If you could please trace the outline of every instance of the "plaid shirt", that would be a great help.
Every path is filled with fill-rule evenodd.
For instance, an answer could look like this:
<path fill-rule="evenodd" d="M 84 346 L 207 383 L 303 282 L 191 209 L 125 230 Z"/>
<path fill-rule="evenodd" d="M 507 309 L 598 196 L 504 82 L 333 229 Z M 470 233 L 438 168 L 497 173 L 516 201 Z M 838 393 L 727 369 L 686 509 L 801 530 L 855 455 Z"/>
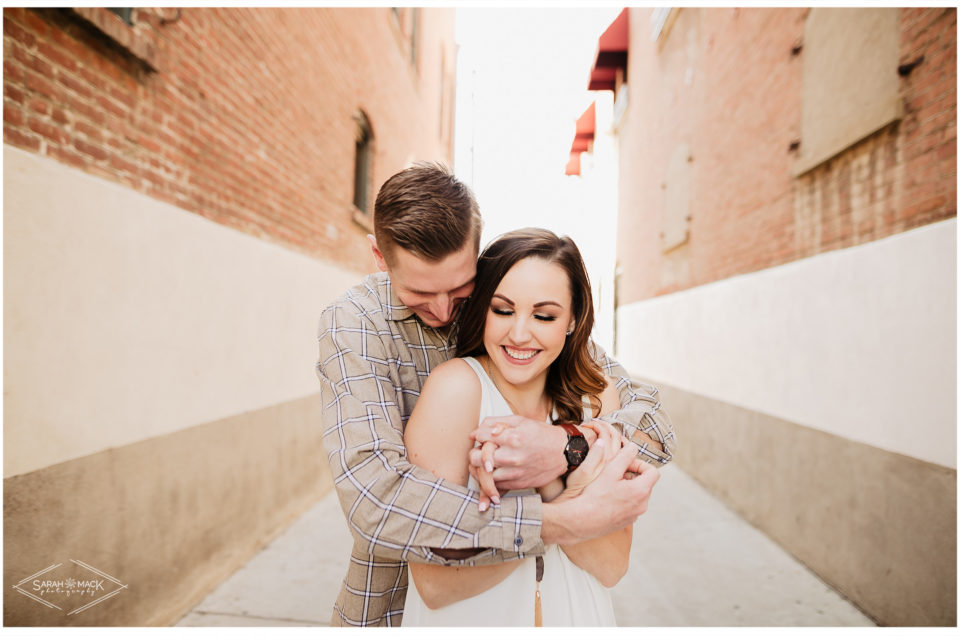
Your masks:
<path fill-rule="evenodd" d="M 468 565 L 482 565 L 543 554 L 544 545 L 540 538 L 541 500 L 532 490 L 508 493 L 501 497 L 501 503 L 480 514 L 476 493 L 441 479 L 408 462 L 402 434 L 428 373 L 455 353 L 455 326 L 437 329 L 426 326 L 394 294 L 387 273 L 376 273 L 348 291 L 324 311 L 320 319 L 317 373 L 322 385 L 324 440 L 339 499 L 355 541 L 344 583 L 334 608 L 332 625 L 373 626 L 400 626 L 407 587 L 407 561 Z M 622 403 L 627 406 L 602 418 L 619 426 L 628 437 L 639 429 L 663 445 L 665 453 L 641 444 L 641 454 L 654 463 L 665 464 L 671 459 L 676 436 L 656 397 L 656 389 L 630 381 L 624 369 L 598 349 L 598 360 L 609 377 L 617 377 Z M 470 559 L 452 560 L 437 556 L 430 548 L 487 548 Z"/>

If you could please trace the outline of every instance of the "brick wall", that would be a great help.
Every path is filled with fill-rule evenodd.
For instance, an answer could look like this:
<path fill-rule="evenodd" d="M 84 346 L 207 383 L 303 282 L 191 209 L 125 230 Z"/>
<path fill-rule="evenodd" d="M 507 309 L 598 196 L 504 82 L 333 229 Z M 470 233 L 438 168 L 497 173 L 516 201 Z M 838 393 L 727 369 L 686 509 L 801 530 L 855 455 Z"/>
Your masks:
<path fill-rule="evenodd" d="M 650 42 L 649 9 L 632 9 L 628 80 L 630 91 L 628 109 L 620 128 L 620 202 L 618 256 L 624 274 L 620 279 L 619 304 L 625 304 L 874 240 L 956 215 L 956 10 L 951 8 L 899 9 L 901 65 L 924 59 L 899 81 L 904 117 L 798 178 L 792 172 L 796 149 L 790 146 L 801 137 L 803 51 L 793 55 L 792 48 L 802 43 L 807 9 L 679 9 L 668 33 L 657 43 Z M 690 222 L 687 242 L 665 253 L 661 244 L 667 166 L 673 150 L 683 142 L 690 146 Z"/>
<path fill-rule="evenodd" d="M 354 115 L 361 110 L 368 116 L 375 137 L 370 200 L 384 180 L 414 158 L 452 162 L 452 116 L 455 63 L 452 10 L 371 8 L 363 9 L 136 9 L 134 29 L 102 10 L 81 10 L 4 8 L 4 142 L 112 180 L 222 224 L 318 258 L 364 272 L 372 268 L 363 225 L 353 221 Z M 412 20 L 419 19 L 415 52 L 411 53 Z"/>

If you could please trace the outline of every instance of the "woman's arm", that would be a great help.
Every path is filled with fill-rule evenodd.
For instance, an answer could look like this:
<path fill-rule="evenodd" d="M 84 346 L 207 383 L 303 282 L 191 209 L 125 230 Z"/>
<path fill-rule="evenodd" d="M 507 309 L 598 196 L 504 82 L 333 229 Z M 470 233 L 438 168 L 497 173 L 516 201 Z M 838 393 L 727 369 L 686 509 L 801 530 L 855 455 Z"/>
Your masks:
<path fill-rule="evenodd" d="M 633 527 L 630 526 L 598 538 L 574 544 L 565 544 L 560 547 L 570 560 L 577 566 L 593 575 L 602 585 L 609 588 L 617 584 L 627 571 L 632 540 Z"/>
<path fill-rule="evenodd" d="M 426 382 L 405 428 L 404 439 L 409 461 L 432 472 L 437 476 L 463 486 L 468 482 L 467 455 L 473 444 L 468 434 L 476 427 L 480 407 L 481 391 L 479 379 L 466 362 L 460 359 L 452 359 L 433 370 Z M 469 567 L 435 565 L 409 562 L 409 571 L 424 602 L 429 609 L 437 609 L 457 601 L 477 595 L 499 583 L 519 565 L 519 560 L 494 565 Z M 433 549 L 438 555 L 447 558 L 466 558 L 482 550 L 478 549 L 474 551 Z"/>
<path fill-rule="evenodd" d="M 631 525 L 598 538 L 573 544 L 562 545 L 561 549 L 574 564 L 593 575 L 603 586 L 612 587 L 623 577 L 628 568 L 633 529 Z M 567 481 L 567 488 L 561 496 L 566 497 L 575 496 L 599 474 L 600 470 L 613 458 L 622 447 L 622 436 L 612 426 L 601 420 L 595 420 L 588 425 L 594 427 L 598 435 L 598 441 L 604 441 L 599 449 L 595 444 L 581 468 L 585 469 L 582 474 L 579 469 L 571 473 Z M 600 416 L 619 408 L 619 394 L 614 380 L 608 378 L 608 384 L 599 397 L 601 402 Z M 589 457 L 595 450 L 601 452 L 601 457 Z"/>

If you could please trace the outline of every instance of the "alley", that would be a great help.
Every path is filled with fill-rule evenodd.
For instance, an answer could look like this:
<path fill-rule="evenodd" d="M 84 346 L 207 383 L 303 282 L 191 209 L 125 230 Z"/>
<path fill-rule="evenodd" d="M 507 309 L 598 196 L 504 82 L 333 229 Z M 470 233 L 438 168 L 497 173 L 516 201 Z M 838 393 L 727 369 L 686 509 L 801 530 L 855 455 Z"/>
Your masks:
<path fill-rule="evenodd" d="M 664 470 L 648 511 L 636 525 L 630 570 L 613 592 L 619 626 L 870 626 L 874 623 L 759 531 L 750 526 L 679 469 L 672 466 Z M 292 526 L 180 620 L 176 626 L 296 626 L 327 625 L 349 554 L 350 536 L 333 492 L 329 494 L 300 518 Z"/>

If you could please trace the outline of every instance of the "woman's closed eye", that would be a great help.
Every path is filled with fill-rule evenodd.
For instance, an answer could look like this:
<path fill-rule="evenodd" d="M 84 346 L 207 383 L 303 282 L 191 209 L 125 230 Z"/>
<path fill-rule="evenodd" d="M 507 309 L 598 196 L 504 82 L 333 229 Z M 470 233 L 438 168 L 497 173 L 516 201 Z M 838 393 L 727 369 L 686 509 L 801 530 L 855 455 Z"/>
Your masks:
<path fill-rule="evenodd" d="M 501 316 L 510 316 L 514 314 L 514 310 L 509 308 L 491 307 L 491 311 L 495 314 Z M 532 315 L 536 320 L 544 322 L 551 322 L 556 320 L 555 316 L 547 314 L 538 314 L 540 313 Z"/>

